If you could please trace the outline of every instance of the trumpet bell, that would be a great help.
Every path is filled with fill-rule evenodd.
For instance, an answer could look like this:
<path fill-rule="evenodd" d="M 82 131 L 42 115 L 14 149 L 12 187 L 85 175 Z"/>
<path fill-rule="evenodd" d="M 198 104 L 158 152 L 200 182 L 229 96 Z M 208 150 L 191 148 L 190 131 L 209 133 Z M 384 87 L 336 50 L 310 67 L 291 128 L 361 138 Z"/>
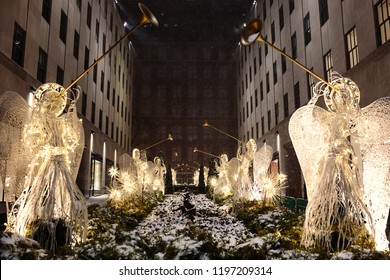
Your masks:
<path fill-rule="evenodd" d="M 242 32 L 241 37 L 241 43 L 246 46 L 251 44 L 257 40 L 264 41 L 264 40 L 261 34 L 262 27 L 262 23 L 261 20 L 257 19 L 253 19 L 246 25 Z"/>
<path fill-rule="evenodd" d="M 149 22 L 153 25 L 157 27 L 159 26 L 158 20 L 157 19 L 154 15 L 144 4 L 140 3 L 138 3 L 138 6 L 141 11 L 143 15 L 142 20 L 140 21 L 146 22 L 144 23 Z"/>

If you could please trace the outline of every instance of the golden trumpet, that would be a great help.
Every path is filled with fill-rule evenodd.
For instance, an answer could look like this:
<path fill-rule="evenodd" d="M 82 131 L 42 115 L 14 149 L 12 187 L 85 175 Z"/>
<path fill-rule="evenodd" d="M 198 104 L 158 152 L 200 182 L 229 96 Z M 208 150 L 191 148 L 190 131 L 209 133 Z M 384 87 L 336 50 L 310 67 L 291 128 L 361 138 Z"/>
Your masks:
<path fill-rule="evenodd" d="M 206 120 L 203 124 L 203 127 L 209 127 L 229 137 L 234 139 L 240 143 L 244 144 L 244 142 L 233 136 L 215 127 L 210 125 Z"/>
<path fill-rule="evenodd" d="M 260 19 L 253 19 L 246 25 L 242 32 L 241 37 L 241 42 L 244 46 L 248 46 L 256 41 L 262 42 L 274 49 L 282 55 L 297 65 L 316 78 L 324 83 L 335 91 L 339 91 L 339 89 L 335 87 L 326 81 L 318 75 L 299 62 L 295 60 L 290 56 L 285 53 L 281 50 L 263 38 L 261 34 L 262 27 L 262 23 Z"/>
<path fill-rule="evenodd" d="M 91 65 L 82 73 L 68 86 L 57 95 L 57 98 L 61 97 L 68 90 L 75 84 L 86 74 L 94 67 L 108 54 L 119 44 L 126 38 L 140 27 L 146 23 L 150 23 L 155 26 L 158 27 L 159 25 L 158 21 L 151 11 L 144 5 L 142 3 L 138 3 L 138 6 L 142 13 L 138 24 L 135 26 L 123 36 L 112 46 L 101 56 Z"/>
<path fill-rule="evenodd" d="M 167 138 L 160 141 L 142 150 L 145 151 L 146 151 L 146 150 L 151 148 L 159 144 L 169 140 L 169 141 L 173 141 L 173 138 L 171 134 L 169 133 Z"/>
<path fill-rule="evenodd" d="M 212 156 L 210 157 L 221 158 L 218 156 L 213 154 L 203 151 L 200 150 L 195 147 L 193 149 L 194 154 L 196 152 L 197 152 L 207 155 Z"/>

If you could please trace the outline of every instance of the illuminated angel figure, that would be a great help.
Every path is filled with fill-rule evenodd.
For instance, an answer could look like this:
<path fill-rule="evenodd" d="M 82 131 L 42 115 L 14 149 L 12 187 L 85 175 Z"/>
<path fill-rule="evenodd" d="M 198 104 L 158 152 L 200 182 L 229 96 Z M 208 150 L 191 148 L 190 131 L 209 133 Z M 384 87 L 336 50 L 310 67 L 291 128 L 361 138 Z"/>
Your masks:
<path fill-rule="evenodd" d="M 220 163 L 216 165 L 216 169 L 218 173 L 218 177 L 215 188 L 214 189 L 214 195 L 222 198 L 226 198 L 227 196 L 231 195 L 232 191 L 232 186 L 229 184 L 228 175 L 229 162 L 228 157 L 225 153 L 220 156 Z"/>
<path fill-rule="evenodd" d="M 75 182 L 79 167 L 84 146 L 84 134 L 81 122 L 77 117 L 76 104 L 79 92 L 77 89 L 71 100 L 66 114 L 64 111 L 68 100 L 67 94 L 58 94 L 65 89 L 57 84 L 49 83 L 43 85 L 36 90 L 33 110 L 31 118 L 25 125 L 22 135 L 21 145 L 25 145 L 32 156 L 31 163 L 27 154 L 25 163 L 27 171 L 24 182 L 24 190 L 16 201 L 9 215 L 7 229 L 37 240 L 45 248 L 51 250 L 62 245 L 85 240 L 87 228 L 87 209 L 85 199 Z"/>
<path fill-rule="evenodd" d="M 237 155 L 237 159 L 239 160 L 238 179 L 237 178 L 236 186 L 233 191 L 234 198 L 236 201 L 242 199 L 246 200 L 250 199 L 252 190 L 253 183 L 251 178 L 249 174 L 249 170 L 251 166 L 257 147 L 255 140 L 249 139 L 246 145 L 246 150 L 245 154 L 241 154 Z"/>
<path fill-rule="evenodd" d="M 354 136 L 364 138 L 365 132 L 365 115 L 359 108 L 360 91 L 354 82 L 333 72 L 331 78 L 331 85 L 339 90 L 332 90 L 323 83 L 318 83 L 314 90 L 314 95 L 308 105 L 304 106 L 295 112 L 290 121 L 289 128 L 291 138 L 303 171 L 307 186 L 308 200 L 302 238 L 302 243 L 305 247 L 324 246 L 330 251 L 345 249 L 360 237 L 365 236 L 369 233 L 374 235 L 374 230 L 371 215 L 364 200 L 362 177 L 359 167 L 359 159 L 349 139 Z M 320 96 L 323 95 L 328 111 L 314 105 Z"/>

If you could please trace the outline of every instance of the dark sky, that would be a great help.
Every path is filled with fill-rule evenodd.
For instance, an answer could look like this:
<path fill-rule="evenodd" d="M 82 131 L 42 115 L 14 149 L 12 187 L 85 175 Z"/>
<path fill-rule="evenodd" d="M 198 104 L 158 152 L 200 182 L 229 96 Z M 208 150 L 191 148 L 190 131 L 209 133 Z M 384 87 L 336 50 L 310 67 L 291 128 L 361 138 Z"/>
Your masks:
<path fill-rule="evenodd" d="M 252 8 L 253 0 L 144 0 L 140 2 L 148 7 L 155 16 L 159 22 L 159 27 L 148 27 L 140 28 L 134 35 L 134 40 L 139 43 L 146 41 L 150 44 L 150 40 L 156 40 L 160 42 L 177 42 L 183 40 L 190 42 L 203 40 L 208 41 L 212 40 L 226 43 L 239 42 L 242 28 L 244 23 L 250 20 L 250 12 Z M 118 0 L 119 9 L 122 14 L 124 20 L 128 22 L 130 28 L 139 22 L 139 18 L 141 13 L 138 7 L 140 1 L 128 0 Z"/>

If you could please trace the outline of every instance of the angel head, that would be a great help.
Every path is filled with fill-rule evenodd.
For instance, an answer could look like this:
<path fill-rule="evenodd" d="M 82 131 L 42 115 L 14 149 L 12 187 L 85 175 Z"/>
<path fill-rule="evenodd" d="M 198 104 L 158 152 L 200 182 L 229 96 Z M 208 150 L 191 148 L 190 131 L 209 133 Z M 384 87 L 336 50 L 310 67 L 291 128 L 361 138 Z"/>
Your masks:
<path fill-rule="evenodd" d="M 58 116 L 63 113 L 67 103 L 67 93 L 63 93 L 64 89 L 62 86 L 55 83 L 46 83 L 39 87 L 36 91 L 34 97 L 34 108 L 39 111 L 46 114 L 51 115 Z"/>
<path fill-rule="evenodd" d="M 351 79 L 345 78 L 333 71 L 331 78 L 331 83 L 338 91 L 333 90 L 329 90 L 329 88 L 323 92 L 324 96 L 324 100 L 328 110 L 333 112 L 340 113 L 354 114 L 359 111 L 360 92 L 358 86 Z"/>
<path fill-rule="evenodd" d="M 254 139 L 249 139 L 247 143 L 246 142 L 246 147 L 247 153 L 252 154 L 254 154 L 255 153 L 257 149 L 257 145 Z"/>
<path fill-rule="evenodd" d="M 221 164 L 224 164 L 228 162 L 228 156 L 225 154 L 223 154 L 220 156 Z"/>
<path fill-rule="evenodd" d="M 133 159 L 140 159 L 140 153 L 139 149 L 135 148 L 134 148 L 132 152 L 132 155 Z"/>

